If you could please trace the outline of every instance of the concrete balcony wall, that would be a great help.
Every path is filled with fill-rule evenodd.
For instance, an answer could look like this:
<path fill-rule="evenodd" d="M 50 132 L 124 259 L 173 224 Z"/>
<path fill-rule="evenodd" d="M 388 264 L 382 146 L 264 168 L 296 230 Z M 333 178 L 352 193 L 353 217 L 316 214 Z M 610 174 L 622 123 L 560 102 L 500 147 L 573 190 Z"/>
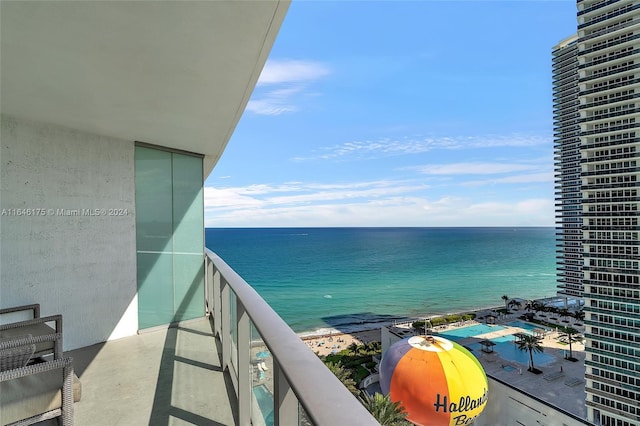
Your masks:
<path fill-rule="evenodd" d="M 0 264 L 0 308 L 40 302 L 43 315 L 61 313 L 64 318 L 64 349 L 68 350 L 134 334 L 137 330 L 135 201 L 134 172 L 134 143 L 49 124 L 28 121 L 2 115 L 2 129 L 0 191 Z"/>

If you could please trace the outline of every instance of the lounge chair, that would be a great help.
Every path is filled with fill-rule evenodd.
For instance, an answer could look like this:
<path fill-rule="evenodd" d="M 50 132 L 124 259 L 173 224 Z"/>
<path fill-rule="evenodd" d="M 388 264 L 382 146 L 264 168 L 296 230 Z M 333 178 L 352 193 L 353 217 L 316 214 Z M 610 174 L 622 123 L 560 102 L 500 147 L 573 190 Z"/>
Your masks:
<path fill-rule="evenodd" d="M 38 345 L 45 343 L 56 345 L 56 341 L 60 340 L 60 336 L 55 334 L 40 336 L 25 336 L 14 338 L 6 338 L 0 341 L 0 423 L 27 425 L 58 417 L 63 426 L 72 425 L 74 396 L 73 387 L 73 364 L 71 358 L 55 358 L 51 361 L 30 363 Z"/>
<path fill-rule="evenodd" d="M 60 338 L 53 341 L 43 341 L 37 343 L 33 357 L 35 358 L 53 354 L 58 357 L 62 354 L 62 315 L 55 315 L 44 317 L 40 317 L 40 308 L 39 304 L 27 305 L 0 309 L 0 315 L 16 314 L 31 311 L 31 319 L 7 323 L 0 325 L 0 339 L 7 338 L 13 338 L 26 335 L 39 336 L 54 334 L 59 334 Z"/>
<path fill-rule="evenodd" d="M 5 316 L 11 318 L 19 315 L 23 318 L 26 316 L 32 317 L 29 319 L 0 324 L 0 340 L 5 339 L 14 339 L 27 336 L 33 336 L 33 337 L 53 335 L 58 337 L 55 339 L 35 339 L 36 345 L 34 352 L 31 357 L 31 362 L 42 362 L 48 359 L 60 359 L 63 355 L 63 326 L 62 315 L 53 315 L 44 317 L 40 317 L 40 304 L 31 304 L 20 306 L 0 309 L 0 317 Z M 77 402 L 81 400 L 81 383 L 75 372 L 73 375 L 73 383 L 74 401 Z"/>

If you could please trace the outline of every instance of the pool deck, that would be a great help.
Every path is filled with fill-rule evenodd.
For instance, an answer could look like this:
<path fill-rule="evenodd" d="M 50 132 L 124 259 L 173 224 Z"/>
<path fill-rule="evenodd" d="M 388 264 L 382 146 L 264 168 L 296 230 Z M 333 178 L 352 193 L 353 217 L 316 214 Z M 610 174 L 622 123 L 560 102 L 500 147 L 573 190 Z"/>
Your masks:
<path fill-rule="evenodd" d="M 584 361 L 585 357 L 584 344 L 576 342 L 572 343 L 572 355 L 579 361 L 573 362 L 565 359 L 565 352 L 568 356 L 569 346 L 560 342 L 560 333 L 549 329 L 544 335 L 541 342 L 545 354 L 553 356 L 553 360 L 543 365 L 536 365 L 536 354 L 534 353 L 534 366 L 543 373 L 535 374 L 527 371 L 528 365 L 501 358 L 497 352 L 486 353 L 480 350 L 473 350 L 474 354 L 479 360 L 488 376 L 502 381 L 522 391 L 581 418 L 586 418 L 585 393 L 585 383 L 584 379 L 585 371 Z M 494 324 L 506 328 L 470 337 L 456 338 L 456 342 L 467 347 L 482 340 L 503 337 L 520 332 L 529 331 L 522 328 L 509 326 L 509 321 L 516 321 L 521 313 L 516 313 L 500 319 Z M 440 333 L 482 323 L 475 321 L 468 321 L 464 324 L 443 327 L 433 331 Z M 580 333 L 584 332 L 581 328 L 575 327 Z"/>

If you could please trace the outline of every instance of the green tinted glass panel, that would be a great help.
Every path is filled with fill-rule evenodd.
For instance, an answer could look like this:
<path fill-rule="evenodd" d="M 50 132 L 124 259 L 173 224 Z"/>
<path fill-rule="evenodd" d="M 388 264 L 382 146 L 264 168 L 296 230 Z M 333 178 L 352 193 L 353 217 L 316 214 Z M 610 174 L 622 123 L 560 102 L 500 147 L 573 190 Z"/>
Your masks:
<path fill-rule="evenodd" d="M 190 255 L 182 255 L 176 253 L 174 256 L 174 274 L 175 278 L 174 285 L 175 289 L 174 297 L 175 303 L 176 321 L 200 317 L 204 316 L 204 270 L 203 255 L 198 256 Z"/>
<path fill-rule="evenodd" d="M 173 228 L 174 252 L 185 252 L 199 254 L 203 260 L 204 242 L 202 171 L 202 159 L 185 155 L 173 154 Z"/>
<path fill-rule="evenodd" d="M 204 233 L 203 210 L 202 169 L 202 158 L 178 154 L 173 154 L 173 228 L 174 268 L 175 302 L 176 320 L 192 319 L 204 315 Z"/>
<path fill-rule="evenodd" d="M 136 147 L 136 215 L 137 239 L 139 327 L 145 328 L 198 317 L 204 315 L 204 264 L 203 260 L 204 238 L 202 175 L 202 158 L 143 147 Z"/>
<path fill-rule="evenodd" d="M 137 257 L 138 279 L 138 296 L 139 328 L 142 329 L 169 323 L 173 321 L 174 313 L 173 258 L 173 253 L 152 254 L 146 253 L 138 253 Z"/>
<path fill-rule="evenodd" d="M 171 153 L 137 146 L 135 158 L 136 174 L 135 178 L 136 190 L 136 226 L 138 285 L 139 328 L 146 328 L 171 322 L 174 308 L 173 291 L 173 269 L 172 240 L 173 230 L 172 207 L 172 163 Z"/>

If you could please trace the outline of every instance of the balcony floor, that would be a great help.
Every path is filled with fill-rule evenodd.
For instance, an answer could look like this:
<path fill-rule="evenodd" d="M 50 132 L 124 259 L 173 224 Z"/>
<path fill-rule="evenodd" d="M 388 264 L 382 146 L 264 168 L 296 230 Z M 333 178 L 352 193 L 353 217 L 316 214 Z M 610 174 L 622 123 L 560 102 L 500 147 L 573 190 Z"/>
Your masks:
<path fill-rule="evenodd" d="M 82 400 L 75 404 L 75 425 L 176 425 L 187 424 L 210 425 L 234 425 L 237 405 L 232 385 L 228 373 L 223 373 L 220 362 L 220 343 L 213 336 L 209 319 L 201 318 L 169 329 L 154 331 L 70 351 L 64 355 L 74 357 L 74 368 L 82 383 Z"/>

